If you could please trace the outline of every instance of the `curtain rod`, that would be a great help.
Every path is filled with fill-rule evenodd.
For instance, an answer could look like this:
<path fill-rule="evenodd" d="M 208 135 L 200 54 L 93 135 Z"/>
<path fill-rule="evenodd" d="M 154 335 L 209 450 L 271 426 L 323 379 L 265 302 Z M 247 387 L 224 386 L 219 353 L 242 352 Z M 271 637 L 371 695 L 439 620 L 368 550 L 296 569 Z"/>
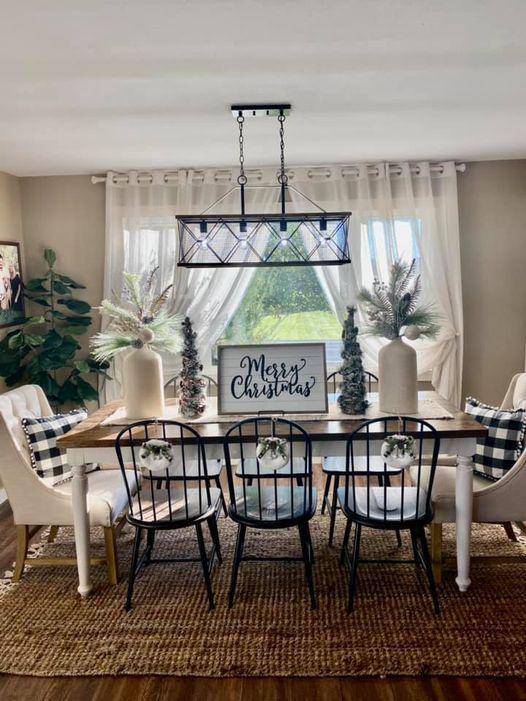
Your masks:
<path fill-rule="evenodd" d="M 334 167 L 324 166 L 314 166 L 307 169 L 308 178 L 324 177 L 329 178 L 332 174 Z M 233 169 L 216 169 L 214 176 L 214 181 L 231 181 Z M 342 177 L 358 176 L 359 172 L 358 166 L 338 166 L 341 170 Z M 142 184 L 150 184 L 154 181 L 152 173 L 145 172 L 137 174 L 137 183 Z M 263 180 L 263 170 L 252 170 L 248 169 L 244 172 L 249 180 Z M 177 182 L 178 178 L 178 172 L 165 172 L 163 178 L 164 183 Z M 114 184 L 122 183 L 126 184 L 130 181 L 127 173 L 114 175 L 113 180 Z M 400 175 L 403 168 L 399 165 L 393 164 L 389 166 L 389 175 Z M 441 174 L 445 171 L 443 164 L 430 164 L 430 172 Z M 106 183 L 107 176 L 91 176 L 92 184 Z M 375 177 L 380 174 L 378 166 L 368 166 L 368 175 Z M 194 177 L 196 182 L 204 180 L 205 170 L 195 170 Z M 455 163 L 456 172 L 464 173 L 466 169 L 466 163 Z M 420 167 L 416 164 L 410 166 L 410 173 L 420 175 Z M 286 169 L 289 178 L 294 179 L 294 168 Z"/>

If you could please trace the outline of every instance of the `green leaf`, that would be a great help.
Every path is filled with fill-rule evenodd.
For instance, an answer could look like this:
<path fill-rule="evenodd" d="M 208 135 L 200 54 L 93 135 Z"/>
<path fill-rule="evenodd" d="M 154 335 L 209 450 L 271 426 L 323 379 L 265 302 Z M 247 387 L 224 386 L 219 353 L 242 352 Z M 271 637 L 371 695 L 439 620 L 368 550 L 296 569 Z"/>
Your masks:
<path fill-rule="evenodd" d="M 96 389 L 89 383 L 82 379 L 83 378 L 78 377 L 76 381 L 79 394 L 82 399 L 86 401 L 96 401 L 98 398 L 98 393 Z"/>
<path fill-rule="evenodd" d="M 61 295 L 68 294 L 69 290 L 67 286 L 63 284 L 60 280 L 55 279 L 53 282 L 53 287 L 54 291 Z"/>
<path fill-rule="evenodd" d="M 58 310 L 53 310 L 51 313 L 55 318 L 61 320 L 65 320 L 69 318 L 67 315 L 62 312 Z"/>
<path fill-rule="evenodd" d="M 29 292 L 43 292 L 47 293 L 48 291 L 46 287 L 44 287 L 42 283 L 47 279 L 45 278 L 36 278 L 31 280 L 25 284 L 25 290 Z"/>
<path fill-rule="evenodd" d="M 51 269 L 54 265 L 56 261 L 56 254 L 53 249 L 47 248 L 44 251 L 44 258 L 48 264 Z"/>
<path fill-rule="evenodd" d="M 67 326 L 60 329 L 65 333 L 80 336 L 78 335 L 82 335 L 87 332 L 87 328 L 84 326 Z"/>
<path fill-rule="evenodd" d="M 50 308 L 52 306 L 51 305 L 44 297 L 40 296 L 35 298 L 30 298 L 32 302 L 33 302 L 41 306 L 42 306 Z"/>
<path fill-rule="evenodd" d="M 91 305 L 84 301 L 71 298 L 58 298 L 58 303 L 62 304 L 72 311 L 78 314 L 84 314 L 88 313 L 91 309 Z"/>
<path fill-rule="evenodd" d="M 32 347 L 37 347 L 43 344 L 45 340 L 44 336 L 33 334 L 29 334 L 25 333 L 24 336 L 26 344 Z"/>
<path fill-rule="evenodd" d="M 43 370 L 53 369 L 52 368 L 44 367 L 43 361 L 45 361 L 45 356 L 41 355 L 37 355 L 30 360 L 25 367 L 29 375 L 34 377 L 39 376 Z"/>
<path fill-rule="evenodd" d="M 9 338 L 8 345 L 9 349 L 13 350 L 19 348 L 24 345 L 24 336 L 21 332 L 17 332 Z"/>
<path fill-rule="evenodd" d="M 89 373 L 91 370 L 89 363 L 85 360 L 79 360 L 74 363 L 74 366 L 79 372 L 84 373 Z"/>
<path fill-rule="evenodd" d="M 59 400 L 61 404 L 67 402 L 81 403 L 82 399 L 79 395 L 78 389 L 76 385 L 68 379 L 63 384 L 60 389 L 59 394 Z"/>
<path fill-rule="evenodd" d="M 65 285 L 72 288 L 77 289 L 85 289 L 85 286 L 73 280 L 67 276 L 63 275 L 56 274 L 55 277 L 59 279 Z"/>
<path fill-rule="evenodd" d="M 63 343 L 63 339 L 61 335 L 57 331 L 52 329 L 48 333 L 45 340 L 43 345 L 44 349 L 48 350 L 52 350 L 60 347 Z"/>
<path fill-rule="evenodd" d="M 63 319 L 66 321 L 68 325 L 77 325 L 87 327 L 92 323 L 92 316 L 73 316 L 63 315 Z"/>
<path fill-rule="evenodd" d="M 5 384 L 10 387 L 19 383 L 22 379 L 24 375 L 25 371 L 25 367 L 19 367 L 7 376 L 5 378 Z"/>
<path fill-rule="evenodd" d="M 56 381 L 47 373 L 42 373 L 35 378 L 37 384 L 41 386 L 48 399 L 54 400 L 59 399 L 60 387 Z"/>

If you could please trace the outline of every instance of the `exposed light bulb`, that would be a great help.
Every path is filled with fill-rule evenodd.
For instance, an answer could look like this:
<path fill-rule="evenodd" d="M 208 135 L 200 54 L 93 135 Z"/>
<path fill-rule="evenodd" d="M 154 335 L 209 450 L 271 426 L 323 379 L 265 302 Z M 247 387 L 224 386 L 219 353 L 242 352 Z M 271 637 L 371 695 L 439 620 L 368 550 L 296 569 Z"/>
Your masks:
<path fill-rule="evenodd" d="M 288 239 L 282 238 L 280 241 L 280 246 L 282 247 L 286 247 L 288 244 Z"/>

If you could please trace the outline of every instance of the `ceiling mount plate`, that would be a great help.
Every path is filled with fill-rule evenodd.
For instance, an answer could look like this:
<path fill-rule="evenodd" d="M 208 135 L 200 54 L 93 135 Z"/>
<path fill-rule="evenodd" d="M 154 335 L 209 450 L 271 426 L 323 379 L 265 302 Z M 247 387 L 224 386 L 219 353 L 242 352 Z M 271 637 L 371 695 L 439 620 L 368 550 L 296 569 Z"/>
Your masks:
<path fill-rule="evenodd" d="M 272 103 L 268 104 L 235 104 L 231 105 L 231 113 L 236 117 L 241 114 L 245 117 L 259 117 L 263 116 L 276 117 L 283 113 L 284 117 L 289 115 L 291 110 L 291 105 L 288 103 Z"/>

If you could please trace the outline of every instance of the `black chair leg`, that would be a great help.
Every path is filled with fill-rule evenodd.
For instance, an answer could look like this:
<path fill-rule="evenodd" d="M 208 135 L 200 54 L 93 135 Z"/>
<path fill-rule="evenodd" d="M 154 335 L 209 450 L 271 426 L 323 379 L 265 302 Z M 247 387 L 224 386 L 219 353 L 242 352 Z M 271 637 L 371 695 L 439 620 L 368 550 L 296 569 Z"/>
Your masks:
<path fill-rule="evenodd" d="M 207 521 L 210 532 L 211 537 L 214 544 L 217 557 L 219 563 L 222 563 L 222 557 L 217 522 L 215 516 L 213 516 Z"/>
<path fill-rule="evenodd" d="M 203 535 L 201 523 L 196 523 L 196 531 L 202 566 L 208 597 L 210 610 L 215 607 L 214 597 L 209 567 L 206 551 Z"/>
<path fill-rule="evenodd" d="M 312 568 L 312 555 L 313 551 L 308 522 L 299 525 L 299 532 L 302 551 L 305 568 L 305 573 L 311 601 L 311 608 L 316 609 L 317 605 Z"/>
<path fill-rule="evenodd" d="M 322 504 L 321 507 L 321 514 L 323 515 L 324 514 L 327 507 L 327 501 L 329 497 L 330 487 L 332 477 L 331 473 L 326 475 L 325 485 Z"/>
<path fill-rule="evenodd" d="M 418 537 L 416 532 L 414 528 L 411 528 L 410 530 L 413 552 L 414 560 L 417 567 L 421 567 L 422 563 L 419 555 L 418 548 Z"/>
<path fill-rule="evenodd" d="M 435 615 L 440 615 L 439 603 L 437 590 L 433 572 L 431 560 L 424 527 L 420 527 L 418 530 L 418 534 L 420 538 L 422 553 L 433 602 Z"/>
<path fill-rule="evenodd" d="M 232 568 L 231 581 L 228 600 L 229 609 L 233 607 L 236 590 L 237 580 L 239 568 L 243 552 L 246 529 L 246 525 L 239 523 L 234 559 Z"/>
<path fill-rule="evenodd" d="M 350 614 L 353 610 L 355 587 L 358 563 L 359 561 L 359 557 L 361 533 L 361 524 L 356 523 L 354 545 L 353 549 L 350 573 L 349 584 L 348 613 Z"/>
<path fill-rule="evenodd" d="M 222 489 L 219 476 L 218 475 L 215 479 L 215 483 L 217 487 L 220 491 L 220 498 L 222 507 L 225 517 L 227 517 L 227 507 L 225 498 Z"/>
<path fill-rule="evenodd" d="M 332 547 L 334 538 L 335 523 L 336 519 L 337 507 L 338 500 L 337 499 L 337 493 L 339 485 L 339 475 L 334 475 L 334 484 L 332 500 L 330 511 L 329 541 L 329 547 Z"/>
<path fill-rule="evenodd" d="M 147 548 L 145 556 L 145 565 L 150 564 L 154 545 L 155 541 L 155 530 L 152 528 L 147 530 Z"/>
<path fill-rule="evenodd" d="M 127 594 L 125 605 L 125 610 L 128 611 L 131 609 L 134 584 L 135 580 L 139 553 L 142 530 L 136 527 L 132 558 L 129 572 Z"/>
<path fill-rule="evenodd" d="M 343 565 L 345 561 L 346 551 L 347 553 L 349 539 L 352 527 L 352 521 L 348 518 L 347 520 L 344 537 L 341 551 L 340 560 L 340 565 L 344 566 Z"/>

